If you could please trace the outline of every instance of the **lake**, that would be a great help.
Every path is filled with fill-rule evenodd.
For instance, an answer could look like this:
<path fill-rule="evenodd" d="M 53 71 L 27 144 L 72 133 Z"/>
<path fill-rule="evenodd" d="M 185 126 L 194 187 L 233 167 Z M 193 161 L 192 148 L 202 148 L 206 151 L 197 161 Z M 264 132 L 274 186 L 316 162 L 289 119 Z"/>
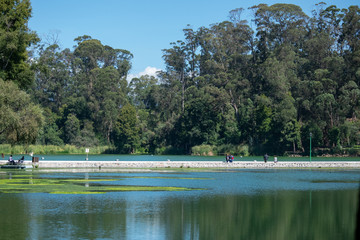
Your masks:
<path fill-rule="evenodd" d="M 360 170 L 251 170 L 247 169 L 200 172 L 180 171 L 134 172 L 100 172 L 82 173 L 41 171 L 34 169 L 14 171 L 0 171 L 0 239 L 278 239 L 337 239 L 353 239 L 356 223 Z"/>

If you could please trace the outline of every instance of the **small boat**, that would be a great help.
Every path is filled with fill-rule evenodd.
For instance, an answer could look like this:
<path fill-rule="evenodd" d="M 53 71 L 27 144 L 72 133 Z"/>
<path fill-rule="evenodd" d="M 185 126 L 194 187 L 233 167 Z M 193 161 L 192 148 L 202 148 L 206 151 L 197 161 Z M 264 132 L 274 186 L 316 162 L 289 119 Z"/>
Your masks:
<path fill-rule="evenodd" d="M 22 164 L 16 165 L 4 164 L 6 165 L 1 165 L 1 168 L 12 169 L 24 169 L 28 166 L 26 166 Z"/>
<path fill-rule="evenodd" d="M 16 161 L 10 161 L 10 160 L 6 163 L 5 164 L 0 166 L 0 168 L 9 169 L 23 169 L 33 167 L 28 165 L 26 166 L 24 163 L 24 156 L 22 156 L 22 158 Z"/>

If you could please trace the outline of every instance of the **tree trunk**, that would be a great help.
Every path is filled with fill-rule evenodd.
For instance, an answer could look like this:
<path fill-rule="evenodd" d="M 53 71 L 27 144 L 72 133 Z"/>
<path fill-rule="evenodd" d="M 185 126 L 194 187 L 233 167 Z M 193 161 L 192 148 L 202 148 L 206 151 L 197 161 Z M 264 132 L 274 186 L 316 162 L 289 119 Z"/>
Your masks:
<path fill-rule="evenodd" d="M 235 116 L 237 121 L 239 121 L 239 111 L 236 103 L 235 102 L 231 89 L 230 88 L 229 92 L 231 99 L 231 106 L 234 108 L 235 112 Z"/>
<path fill-rule="evenodd" d="M 294 155 L 296 151 L 296 145 L 294 140 L 293 142 L 293 151 Z"/>
<path fill-rule="evenodd" d="M 182 69 L 181 73 L 181 77 L 180 75 L 182 86 L 182 98 L 181 102 L 182 100 L 181 106 L 182 104 L 182 111 L 184 114 L 185 102 L 185 83 L 184 76 L 184 72 Z"/>

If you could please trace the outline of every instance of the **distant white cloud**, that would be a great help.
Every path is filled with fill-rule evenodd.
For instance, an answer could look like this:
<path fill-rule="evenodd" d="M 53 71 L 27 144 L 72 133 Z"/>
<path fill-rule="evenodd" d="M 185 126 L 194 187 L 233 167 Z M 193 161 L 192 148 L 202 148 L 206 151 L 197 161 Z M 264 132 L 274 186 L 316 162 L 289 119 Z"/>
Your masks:
<path fill-rule="evenodd" d="M 127 80 L 130 81 L 133 79 L 131 78 L 137 78 L 144 75 L 147 75 L 156 77 L 157 74 L 155 74 L 159 71 L 160 71 L 162 70 L 155 67 L 154 67 L 149 66 L 145 68 L 145 70 L 139 73 L 135 74 L 129 74 Z"/>
<path fill-rule="evenodd" d="M 156 73 L 159 71 L 161 71 L 161 69 L 156 69 L 158 68 L 148 66 L 144 71 L 139 74 L 141 76 L 143 75 L 156 76 Z"/>

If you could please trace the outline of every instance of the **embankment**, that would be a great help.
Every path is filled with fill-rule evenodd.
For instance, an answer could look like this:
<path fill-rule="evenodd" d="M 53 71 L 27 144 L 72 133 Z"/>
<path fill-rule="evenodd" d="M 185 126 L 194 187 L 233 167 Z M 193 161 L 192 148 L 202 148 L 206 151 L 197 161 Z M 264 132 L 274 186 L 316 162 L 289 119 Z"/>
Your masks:
<path fill-rule="evenodd" d="M 278 163 L 271 162 L 263 163 L 265 162 L 245 161 L 236 161 L 231 163 L 212 161 L 41 161 L 35 164 L 40 168 L 123 168 L 128 169 L 135 168 L 229 168 L 227 169 L 236 168 L 261 169 L 276 168 L 360 168 L 360 161 L 318 161 L 306 162 L 302 161 L 284 162 L 276 162 Z M 31 161 L 25 161 L 25 165 L 32 165 Z M 4 164 L 8 161 L 0 161 L 0 164 Z"/>

